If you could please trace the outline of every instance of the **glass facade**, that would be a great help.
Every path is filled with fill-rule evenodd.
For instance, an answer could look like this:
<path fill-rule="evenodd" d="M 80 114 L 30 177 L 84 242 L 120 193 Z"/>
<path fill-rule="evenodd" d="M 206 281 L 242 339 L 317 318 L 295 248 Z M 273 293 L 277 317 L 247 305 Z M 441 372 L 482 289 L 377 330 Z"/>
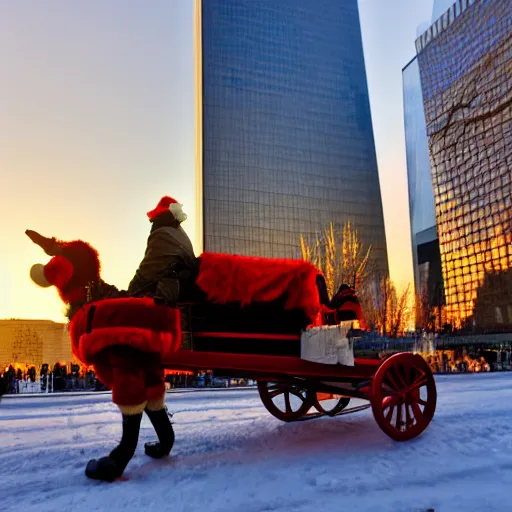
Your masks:
<path fill-rule="evenodd" d="M 448 12 L 416 42 L 421 78 L 435 201 L 435 209 L 445 289 L 448 317 L 453 326 L 490 329 L 500 325 L 512 325 L 512 294 L 509 289 L 512 260 L 512 0 L 458 0 Z M 496 313 L 482 315 L 483 311 Z"/>
<path fill-rule="evenodd" d="M 423 260 L 420 264 L 418 254 L 418 245 L 436 240 L 434 199 L 431 174 L 425 118 L 418 62 L 416 57 L 402 71 L 403 86 L 404 120 L 409 202 L 412 248 L 416 290 L 418 294 L 422 290 L 419 265 L 427 263 Z M 425 240 L 425 234 L 432 234 L 429 240 Z"/>
<path fill-rule="evenodd" d="M 387 272 L 387 254 L 380 192 L 362 46 L 357 0 L 223 0 L 202 0 L 202 114 L 203 152 L 202 172 L 203 194 L 204 249 L 210 251 L 276 257 L 299 257 L 299 236 L 319 233 L 331 221 L 338 225 L 350 220 L 359 232 L 360 239 L 373 247 L 373 255 Z"/>

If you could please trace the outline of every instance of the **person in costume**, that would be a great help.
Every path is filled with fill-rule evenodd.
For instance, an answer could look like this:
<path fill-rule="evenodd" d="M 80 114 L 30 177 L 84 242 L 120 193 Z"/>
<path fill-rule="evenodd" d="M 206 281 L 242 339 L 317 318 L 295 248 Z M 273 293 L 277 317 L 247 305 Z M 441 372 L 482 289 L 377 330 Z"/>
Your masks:
<path fill-rule="evenodd" d="M 90 245 L 81 241 L 64 242 L 53 238 L 47 238 L 27 229 L 26 234 L 52 258 L 46 265 L 37 264 L 32 267 L 30 274 L 33 281 L 41 287 L 56 286 L 62 299 L 68 306 L 69 330 L 74 354 L 85 364 L 94 366 L 97 376 L 112 392 L 112 400 L 122 412 L 122 437 L 120 442 L 107 456 L 88 461 L 85 472 L 89 478 L 111 482 L 122 475 L 137 447 L 143 413 L 148 415 L 159 441 L 145 443 L 145 454 L 153 458 L 169 456 L 174 443 L 175 435 L 165 405 L 164 372 L 161 363 L 162 357 L 178 349 L 181 341 L 180 311 L 167 305 L 177 303 L 181 281 L 193 279 L 197 265 L 191 242 L 180 225 L 186 218 L 178 201 L 166 196 L 161 199 L 156 208 L 147 214 L 152 224 L 145 255 L 126 293 L 104 282 L 100 276 L 100 265 L 97 253 Z"/>
<path fill-rule="evenodd" d="M 175 305 L 181 292 L 181 288 L 188 288 L 196 277 L 198 265 L 190 239 L 181 226 L 187 217 L 178 201 L 168 196 L 164 196 L 153 210 L 146 214 L 152 224 L 144 257 L 128 287 L 128 293 L 133 296 L 152 296 L 163 301 L 168 305 Z"/>

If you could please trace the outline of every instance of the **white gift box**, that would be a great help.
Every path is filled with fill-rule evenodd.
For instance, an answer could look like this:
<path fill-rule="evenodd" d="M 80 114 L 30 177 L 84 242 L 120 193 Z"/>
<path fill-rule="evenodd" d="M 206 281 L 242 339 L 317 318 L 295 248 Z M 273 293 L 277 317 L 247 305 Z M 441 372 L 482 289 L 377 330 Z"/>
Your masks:
<path fill-rule="evenodd" d="M 314 362 L 326 364 L 340 364 L 348 366 L 354 366 L 354 353 L 353 342 L 348 339 L 347 334 L 352 325 L 352 321 L 347 321 L 335 326 L 326 326 L 314 327 L 302 332 L 301 337 L 301 359 Z"/>

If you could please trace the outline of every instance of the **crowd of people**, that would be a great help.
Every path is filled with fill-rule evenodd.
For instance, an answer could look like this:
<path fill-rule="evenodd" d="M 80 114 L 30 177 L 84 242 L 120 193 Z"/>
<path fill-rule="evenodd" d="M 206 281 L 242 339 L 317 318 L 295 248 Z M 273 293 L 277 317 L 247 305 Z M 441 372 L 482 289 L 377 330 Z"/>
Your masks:
<path fill-rule="evenodd" d="M 0 394 L 45 393 L 75 391 L 103 391 L 107 389 L 97 378 L 93 368 L 83 366 L 76 364 L 65 365 L 56 362 L 53 366 L 46 364 L 40 366 L 12 364 L 7 367 L 0 374 Z M 194 373 L 190 372 L 166 370 L 165 381 L 167 389 L 177 388 L 210 387 L 225 387 L 246 385 L 247 381 L 240 379 L 231 379 L 215 378 L 212 371 L 206 371 Z"/>
<path fill-rule="evenodd" d="M 31 392 L 51 392 L 62 391 L 93 390 L 98 388 L 98 383 L 93 369 L 81 366 L 77 364 L 66 365 L 58 363 L 53 364 L 55 365 L 44 364 L 39 367 L 32 365 L 9 365 L 0 376 L 4 394 L 13 394 Z"/>

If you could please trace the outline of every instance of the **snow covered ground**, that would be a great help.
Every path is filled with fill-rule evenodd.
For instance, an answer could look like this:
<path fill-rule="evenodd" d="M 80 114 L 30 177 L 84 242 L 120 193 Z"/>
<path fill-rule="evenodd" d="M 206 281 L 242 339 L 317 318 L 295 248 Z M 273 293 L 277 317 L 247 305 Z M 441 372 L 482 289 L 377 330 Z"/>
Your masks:
<path fill-rule="evenodd" d="M 5 511 L 155 510 L 217 512 L 254 512 L 427 511 L 512 511 L 512 373 L 495 374 L 438 376 L 438 409 L 432 425 L 420 438 L 406 443 L 395 443 L 379 430 L 369 410 L 333 419 L 327 418 L 290 424 L 281 423 L 267 413 L 254 390 L 245 390 L 168 394 L 168 404 L 174 415 L 177 439 L 171 459 L 156 462 L 143 455 L 143 442 L 153 438 L 153 430 L 145 417 L 139 447 L 122 480 L 109 484 L 86 480 L 84 466 L 90 458 L 104 455 L 115 445 L 120 433 L 120 416 L 108 395 L 3 399 L 0 404 L 0 510 Z"/>

